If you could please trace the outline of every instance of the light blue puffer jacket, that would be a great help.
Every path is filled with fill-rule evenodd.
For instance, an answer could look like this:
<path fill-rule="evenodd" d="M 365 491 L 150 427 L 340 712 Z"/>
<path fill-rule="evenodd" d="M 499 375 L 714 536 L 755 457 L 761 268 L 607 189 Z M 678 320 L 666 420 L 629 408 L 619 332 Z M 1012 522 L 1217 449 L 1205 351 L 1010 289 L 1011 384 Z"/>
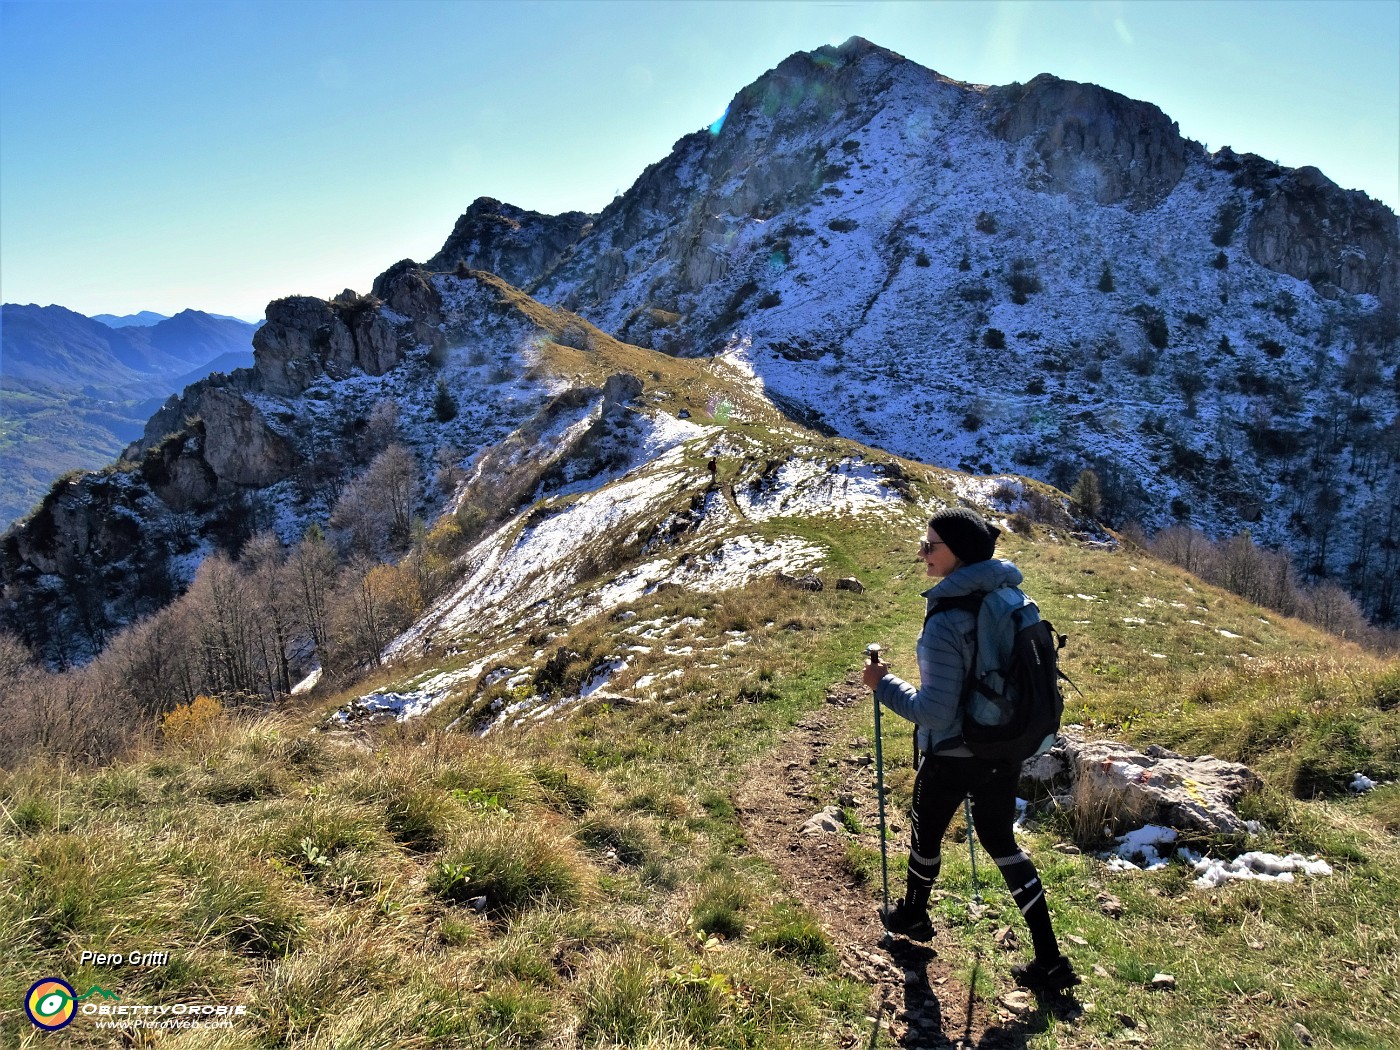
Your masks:
<path fill-rule="evenodd" d="M 875 690 L 876 698 L 889 709 L 918 725 L 919 750 L 948 757 L 967 757 L 972 754 L 962 743 L 961 692 L 975 659 L 976 617 L 965 609 L 949 609 L 927 618 L 916 648 L 921 685 L 918 689 L 890 673 L 883 678 Z M 1024 576 L 1012 562 L 992 559 L 961 566 L 925 593 L 927 613 L 941 599 L 1019 586 Z"/>

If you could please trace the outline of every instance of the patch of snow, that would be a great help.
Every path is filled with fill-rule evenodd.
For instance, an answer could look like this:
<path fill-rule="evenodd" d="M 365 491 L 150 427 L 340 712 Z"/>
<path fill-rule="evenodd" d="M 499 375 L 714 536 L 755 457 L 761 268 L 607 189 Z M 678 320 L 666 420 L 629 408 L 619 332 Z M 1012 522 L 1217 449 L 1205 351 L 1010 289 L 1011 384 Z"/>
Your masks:
<path fill-rule="evenodd" d="M 613 658 L 596 668 L 592 677 L 580 687 L 579 698 L 586 698 L 594 694 L 610 681 L 614 675 L 627 669 L 629 665 L 626 660 Z"/>
<path fill-rule="evenodd" d="M 501 700 L 496 701 L 488 711 L 494 714 L 493 719 L 478 731 L 477 735 L 483 737 L 508 724 L 515 726 L 544 721 L 596 694 L 618 673 L 627 669 L 629 665 L 625 659 L 613 657 L 596 667 L 593 674 L 580 688 L 578 693 L 562 697 L 553 703 L 539 707 L 541 697 L 532 695 L 507 705 Z"/>
<path fill-rule="evenodd" d="M 1221 628 L 1217 629 L 1217 633 L 1224 637 L 1231 639 L 1241 639 L 1243 636 L 1233 633 L 1225 629 Z"/>
<path fill-rule="evenodd" d="M 1349 784 L 1349 790 L 1355 793 L 1360 794 L 1373 790 L 1378 786 L 1376 782 L 1363 774 L 1358 772 L 1355 776 L 1354 780 Z"/>
<path fill-rule="evenodd" d="M 341 724 L 347 724 L 356 717 L 389 711 L 399 721 L 427 713 L 449 696 L 456 687 L 476 677 L 481 672 L 476 666 L 464 669 L 443 672 L 429 678 L 414 689 L 403 691 L 378 690 L 357 698 L 335 713 L 334 719 Z"/>
<path fill-rule="evenodd" d="M 950 475 L 948 482 L 950 489 L 961 499 L 991 509 L 1008 512 L 1018 509 L 1025 497 L 1025 482 L 1020 478 L 1008 475 L 984 477 L 963 475 Z"/>
<path fill-rule="evenodd" d="M 1168 865 L 1171 850 L 1167 849 L 1164 856 L 1163 847 L 1172 847 L 1179 835 L 1174 829 L 1153 825 L 1148 825 L 1117 837 L 1117 846 L 1106 855 L 1110 868 L 1117 870 L 1157 870 Z"/>
<path fill-rule="evenodd" d="M 763 521 L 782 516 L 832 516 L 869 514 L 902 507 L 902 500 L 890 486 L 884 475 L 860 459 L 846 459 L 834 464 L 798 458 L 783 465 L 770 483 L 759 482 L 735 488 L 734 497 L 741 513 L 750 520 Z"/>
<path fill-rule="evenodd" d="M 1174 829 L 1153 825 L 1148 825 L 1117 838 L 1117 846 L 1104 856 L 1111 870 L 1130 871 L 1155 871 L 1166 867 L 1173 856 L 1191 865 L 1197 876 L 1193 884 L 1199 888 L 1215 888 L 1229 882 L 1246 880 L 1292 882 L 1295 875 L 1324 876 L 1333 874 L 1331 867 L 1324 861 L 1295 854 L 1284 856 L 1259 852 L 1248 852 L 1233 860 L 1203 857 L 1186 849 L 1171 850 L 1179 836 Z"/>
<path fill-rule="evenodd" d="M 809 570 L 826 558 L 822 549 L 795 537 L 781 537 L 773 541 L 742 535 L 727 539 L 707 554 L 687 557 L 678 562 L 654 560 L 625 573 L 590 596 L 587 605 L 589 610 L 604 610 L 655 592 L 663 583 L 707 591 L 738 588 L 763 575 L 782 571 L 791 573 Z M 584 603 L 568 606 L 580 615 L 585 613 Z"/>
<path fill-rule="evenodd" d="M 1311 876 L 1331 876 L 1334 870 L 1324 861 L 1295 854 L 1283 856 L 1258 852 L 1247 853 L 1232 861 L 1224 861 L 1212 858 L 1201 858 L 1193 866 L 1198 876 L 1193 884 L 1199 888 L 1215 888 L 1232 881 L 1251 881 L 1294 882 L 1296 874 Z"/>
<path fill-rule="evenodd" d="M 310 692 L 320 682 L 322 675 L 322 668 L 318 666 L 311 671 L 308 675 L 295 685 L 291 689 L 290 695 L 301 695 Z"/>

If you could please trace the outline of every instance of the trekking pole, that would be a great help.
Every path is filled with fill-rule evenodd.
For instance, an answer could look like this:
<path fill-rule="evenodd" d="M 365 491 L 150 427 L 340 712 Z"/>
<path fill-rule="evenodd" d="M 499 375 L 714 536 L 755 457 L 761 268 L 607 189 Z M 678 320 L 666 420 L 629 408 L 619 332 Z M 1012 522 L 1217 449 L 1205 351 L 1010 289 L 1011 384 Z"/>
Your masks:
<path fill-rule="evenodd" d="M 975 857 L 974 833 L 970 797 L 968 795 L 965 799 L 965 816 L 967 827 L 967 835 L 969 846 L 974 894 L 974 900 L 976 904 L 981 905 L 980 888 Z"/>
<path fill-rule="evenodd" d="M 889 896 L 886 837 L 886 822 L 883 777 L 882 734 L 880 701 L 872 690 L 872 697 L 874 708 L 875 754 L 877 777 L 877 788 L 882 882 L 884 906 L 889 907 Z M 870 664 L 878 664 L 881 651 L 880 643 L 871 643 L 866 649 Z"/>

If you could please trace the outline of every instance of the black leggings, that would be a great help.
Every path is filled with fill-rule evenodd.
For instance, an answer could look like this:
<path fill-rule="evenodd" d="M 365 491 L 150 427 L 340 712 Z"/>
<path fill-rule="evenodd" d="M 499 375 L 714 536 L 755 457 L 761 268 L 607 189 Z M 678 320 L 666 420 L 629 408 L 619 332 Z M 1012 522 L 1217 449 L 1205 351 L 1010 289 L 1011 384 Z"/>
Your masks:
<path fill-rule="evenodd" d="M 1014 836 L 1015 802 L 1020 770 L 1019 764 L 998 766 L 973 758 L 941 758 L 925 756 L 918 767 L 913 794 L 913 826 L 911 846 L 914 853 L 929 857 L 938 856 L 941 841 L 965 797 L 971 796 L 974 827 L 979 840 L 992 859 L 1005 858 L 1020 852 Z"/>
<path fill-rule="evenodd" d="M 941 843 L 953 817 L 965 798 L 971 797 L 973 829 L 983 847 L 997 865 L 1028 925 L 1037 959 L 1054 960 L 1059 954 L 1042 885 L 1031 858 L 1018 847 L 1013 830 L 1020 763 L 997 765 L 973 758 L 941 758 L 924 756 L 916 774 L 913 796 L 911 845 L 906 900 L 911 906 L 925 908 L 941 867 Z"/>

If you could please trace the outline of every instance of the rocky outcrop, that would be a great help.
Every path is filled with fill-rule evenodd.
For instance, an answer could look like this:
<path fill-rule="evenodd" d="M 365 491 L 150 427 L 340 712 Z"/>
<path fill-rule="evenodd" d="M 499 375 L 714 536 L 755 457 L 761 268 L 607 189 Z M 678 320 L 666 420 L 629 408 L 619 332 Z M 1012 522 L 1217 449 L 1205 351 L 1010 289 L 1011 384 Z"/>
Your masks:
<path fill-rule="evenodd" d="M 445 345 L 441 327 L 444 320 L 444 306 L 440 295 L 426 271 L 411 260 L 403 260 L 388 269 L 376 279 L 372 287 L 371 298 L 379 300 L 393 315 L 406 318 L 407 331 L 399 331 L 399 346 L 401 350 L 413 345 L 426 345 L 438 350 Z"/>
<path fill-rule="evenodd" d="M 311 297 L 297 296 L 273 301 L 267 308 L 267 322 L 254 337 L 255 366 L 263 391 L 278 396 L 297 396 L 322 377 L 346 378 L 357 368 L 370 375 L 382 375 L 401 360 L 398 336 L 389 322 L 378 312 L 379 300 L 346 292 L 330 303 Z"/>
<path fill-rule="evenodd" d="M 140 472 L 157 498 L 176 513 L 186 513 L 207 506 L 217 494 L 219 478 L 202 454 L 204 436 L 202 421 L 194 424 L 189 433 L 172 434 L 158 445 L 147 449 L 140 457 Z M 131 459 L 137 458 L 133 446 Z"/>
<path fill-rule="evenodd" d="M 460 264 L 493 273 L 515 286 L 526 288 L 555 266 L 559 259 L 590 227 L 594 217 L 577 211 L 550 216 L 526 210 L 485 196 L 473 202 L 459 219 L 441 250 L 426 263 L 426 269 L 433 271 L 453 270 Z"/>
<path fill-rule="evenodd" d="M 19 558 L 42 574 L 70 576 L 96 564 L 121 561 L 142 539 L 131 489 L 122 475 L 82 475 L 56 484 L 32 517 L 6 534 Z"/>
<path fill-rule="evenodd" d="M 1175 124 L 1154 105 L 1130 99 L 1095 85 L 1065 81 L 1045 73 L 1026 84 L 991 90 L 987 99 L 996 113 L 992 125 L 995 134 L 1006 141 L 1015 143 L 1033 134 L 1035 149 L 1050 176 L 1050 188 L 1059 192 L 1084 194 L 1101 204 L 1126 203 L 1135 210 L 1146 210 L 1163 201 L 1185 172 L 1189 148 Z"/>
<path fill-rule="evenodd" d="M 1196 834 L 1242 835 L 1247 828 L 1234 809 L 1245 793 L 1259 787 L 1262 781 L 1248 767 L 1209 756 L 1187 757 L 1154 745 L 1140 752 L 1124 744 L 1107 740 L 1087 740 L 1067 731 L 1047 754 L 1028 761 L 1022 768 L 1023 787 L 1035 793 L 1070 794 L 1073 807 L 1083 820 L 1101 820 L 1116 832 L 1156 824 Z"/>
<path fill-rule="evenodd" d="M 1387 207 L 1358 191 L 1344 191 L 1314 167 L 1303 167 L 1287 173 L 1275 186 L 1249 224 L 1247 239 L 1249 255 L 1263 266 L 1311 282 L 1320 293 L 1334 299 L 1341 293 L 1376 295 L 1383 304 L 1393 308 L 1400 304 L 1400 221 Z"/>
<path fill-rule="evenodd" d="M 300 461 L 300 457 L 288 441 L 273 431 L 256 407 L 239 395 L 222 389 L 207 391 L 201 401 L 201 415 L 204 427 L 203 457 L 219 480 L 240 486 L 266 486 L 281 480 L 291 474 Z"/>

